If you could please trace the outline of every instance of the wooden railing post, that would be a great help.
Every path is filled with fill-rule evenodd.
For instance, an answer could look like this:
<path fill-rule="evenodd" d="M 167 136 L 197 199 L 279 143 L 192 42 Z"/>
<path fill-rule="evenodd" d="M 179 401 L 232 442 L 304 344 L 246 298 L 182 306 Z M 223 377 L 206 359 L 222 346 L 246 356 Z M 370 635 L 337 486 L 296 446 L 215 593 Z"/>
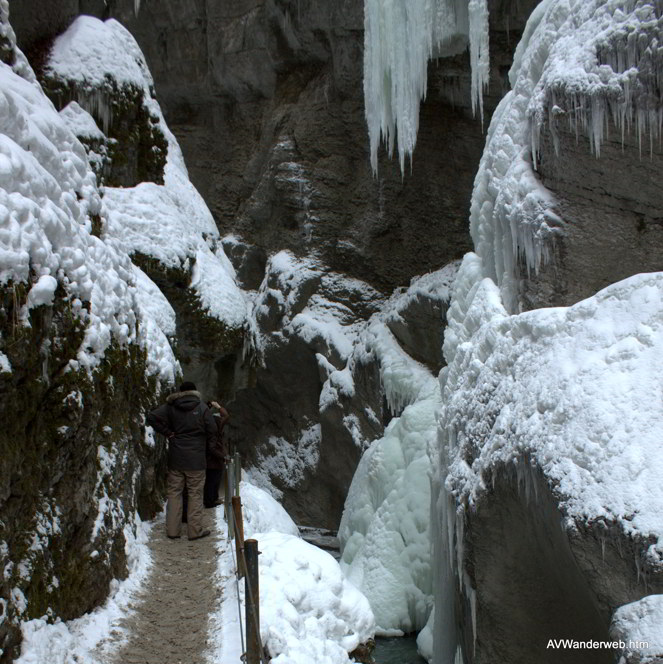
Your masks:
<path fill-rule="evenodd" d="M 246 566 L 245 589 L 246 622 L 247 636 L 247 664 L 260 664 L 261 660 L 260 622 L 259 615 L 259 595 L 258 542 L 254 539 L 247 539 L 244 544 L 244 550 Z"/>
<path fill-rule="evenodd" d="M 228 536 L 232 539 L 234 535 L 233 521 L 231 511 L 232 508 L 231 503 L 231 499 L 233 492 L 231 484 L 233 475 L 232 461 L 228 460 L 226 464 L 224 475 L 224 508 L 228 531 Z"/>
<path fill-rule="evenodd" d="M 238 496 L 240 495 L 241 469 L 241 460 L 239 452 L 235 452 L 234 457 L 235 482 L 235 495 Z"/>
<path fill-rule="evenodd" d="M 238 496 L 232 496 L 232 505 L 235 522 L 235 540 L 237 563 L 237 569 L 239 578 L 245 577 L 245 572 L 243 558 L 244 545 L 243 526 L 243 521 L 241 505 L 241 498 Z"/>

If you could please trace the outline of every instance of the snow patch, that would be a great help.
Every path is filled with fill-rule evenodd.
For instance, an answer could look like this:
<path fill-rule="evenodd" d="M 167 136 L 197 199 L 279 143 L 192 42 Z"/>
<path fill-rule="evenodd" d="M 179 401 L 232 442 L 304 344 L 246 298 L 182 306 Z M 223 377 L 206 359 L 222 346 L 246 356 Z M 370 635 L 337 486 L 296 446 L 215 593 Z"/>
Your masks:
<path fill-rule="evenodd" d="M 294 535 L 273 531 L 270 526 L 269 532 L 253 532 L 251 536 L 258 540 L 260 552 L 260 605 L 261 639 L 275 664 L 309 664 L 314 661 L 323 664 L 350 664 L 348 653 L 373 636 L 374 626 L 373 615 L 366 599 L 351 583 L 344 579 L 338 564 L 331 555 Z M 207 657 L 212 661 L 238 661 L 242 651 L 239 615 L 244 619 L 244 582 L 237 586 L 234 579 L 233 547 L 220 540 L 218 571 L 223 590 L 223 601 L 217 613 L 212 618 L 208 638 L 212 645 Z M 245 520 L 254 525 L 265 524 L 259 515 L 251 513 L 252 503 L 277 524 L 288 521 L 277 513 L 283 510 L 272 499 L 242 483 Z M 217 526 L 226 538 L 228 530 L 221 514 L 217 510 Z"/>
<path fill-rule="evenodd" d="M 635 602 L 619 607 L 613 615 L 611 627 L 611 634 L 616 638 L 623 640 L 627 646 L 623 655 L 627 653 L 632 657 L 636 656 L 635 660 L 644 664 L 649 664 L 660 660 L 663 655 L 663 595 L 649 595 Z"/>
<path fill-rule="evenodd" d="M 112 581 L 110 597 L 103 606 L 75 620 L 63 622 L 58 619 L 51 624 L 47 616 L 21 623 L 23 638 L 20 657 L 16 660 L 16 664 L 69 664 L 74 661 L 83 664 L 100 664 L 110 659 L 126 641 L 126 635 L 120 626 L 121 622 L 132 611 L 129 607 L 151 569 L 152 561 L 147 544 L 151 525 L 143 522 L 136 514 L 124 527 L 125 550 L 129 575 L 123 582 Z M 110 639 L 111 634 L 123 633 L 123 639 Z"/>

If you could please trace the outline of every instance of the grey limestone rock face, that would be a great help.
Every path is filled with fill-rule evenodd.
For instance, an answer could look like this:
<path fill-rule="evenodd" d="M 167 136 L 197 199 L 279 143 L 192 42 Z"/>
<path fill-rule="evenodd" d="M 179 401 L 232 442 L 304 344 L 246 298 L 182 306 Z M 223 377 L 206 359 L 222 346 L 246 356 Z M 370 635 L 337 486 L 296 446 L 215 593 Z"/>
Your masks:
<path fill-rule="evenodd" d="M 379 294 L 363 284 L 347 279 L 314 262 L 300 261 L 290 254 L 280 254 L 268 264 L 267 273 L 255 298 L 254 308 L 256 361 L 252 374 L 227 405 L 232 415 L 228 428 L 229 439 L 242 454 L 256 481 L 269 484 L 280 496 L 284 505 L 298 523 L 336 528 L 342 510 L 346 493 L 365 443 L 381 432 L 381 422 L 368 421 L 365 410 L 379 392 L 379 379 L 370 367 L 358 366 L 356 373 L 362 375 L 354 394 L 345 398 L 326 385 L 331 374 L 345 369 L 356 332 L 353 328 L 377 310 L 382 299 Z M 331 396 L 325 401 L 322 396 L 325 388 Z M 379 401 L 375 407 L 379 411 L 382 405 Z"/>
<path fill-rule="evenodd" d="M 7 285 L 0 294 L 2 305 L 0 317 L 0 346 L 14 369 L 9 373 L 0 373 L 0 386 L 4 394 L 13 396 L 0 404 L 0 413 L 5 423 L 0 438 L 0 525 L 0 562 L 5 570 L 0 595 L 5 600 L 13 593 L 22 592 L 28 608 L 21 614 L 15 601 L 7 603 L 0 631 L 1 662 L 11 661 L 18 653 L 20 619 L 39 618 L 48 614 L 68 621 L 100 605 L 107 597 L 110 579 L 123 577 L 127 574 L 123 528 L 136 508 L 144 519 L 152 518 L 158 510 L 164 491 L 163 443 L 148 445 L 145 435 L 144 414 L 154 400 L 157 389 L 155 380 L 147 377 L 144 354 L 137 346 L 109 348 L 102 364 L 89 375 L 84 369 L 68 370 L 69 361 L 75 359 L 85 331 L 71 314 L 68 300 L 59 289 L 53 306 L 44 305 L 31 311 L 29 328 L 16 323 L 19 309 L 25 303 L 26 289 L 21 285 Z M 101 454 L 118 465 L 114 472 L 101 472 Z M 104 512 L 99 505 L 104 496 L 109 508 Z"/>
<path fill-rule="evenodd" d="M 3 570 L 0 591 L 0 662 L 12 662 L 20 653 L 21 621 L 37 618 L 70 620 L 96 608 L 108 597 L 110 579 L 124 578 L 127 573 L 125 529 L 135 527 L 133 516 L 137 511 L 143 519 L 155 516 L 164 494 L 164 444 L 146 438 L 145 413 L 160 392 L 156 378 L 148 375 L 146 354 L 137 339 L 122 344 L 114 337 L 97 363 L 87 369 L 79 360 L 89 349 L 85 340 L 92 302 L 80 300 L 68 277 L 58 274 L 57 286 L 49 303 L 31 303 L 30 296 L 43 268 L 31 255 L 30 269 L 24 281 L 6 280 L 0 289 L 0 351 L 4 360 L 0 375 L 2 429 L 0 433 L 0 564 Z M 84 200 L 86 192 L 73 188 L 60 193 Z M 46 115 L 43 130 L 61 131 Z M 3 35 L 8 35 L 3 6 L 0 18 Z M 53 189 L 60 191 L 61 184 L 54 177 Z M 89 223 L 94 228 L 96 215 L 90 214 Z M 33 75 L 25 66 L 20 75 Z M 9 196 L 18 194 L 7 185 Z M 35 160 L 44 154 L 35 150 Z M 19 61 L 17 52 L 10 60 Z"/>
<path fill-rule="evenodd" d="M 563 639 L 580 642 L 614 640 L 609 631 L 613 612 L 620 606 L 663 590 L 663 571 L 647 561 L 647 550 L 652 542 L 634 540 L 609 523 L 568 522 L 560 508 L 559 497 L 551 482 L 526 459 L 520 458 L 516 464 L 494 469 L 494 477 L 485 480 L 491 487 L 475 505 L 464 512 L 464 526 L 461 532 L 463 557 L 462 569 L 456 572 L 462 579 L 455 602 L 455 609 L 463 627 L 458 633 L 468 663 L 485 664 L 496 662 L 543 662 L 614 663 L 620 649 L 564 646 L 558 643 Z"/>
<path fill-rule="evenodd" d="M 612 283 L 641 272 L 663 270 L 663 193 L 660 186 L 660 174 L 663 167 L 663 152 L 658 141 L 651 142 L 649 135 L 639 141 L 635 131 L 625 133 L 623 141 L 617 127 L 610 127 L 607 140 L 602 143 L 599 158 L 593 154 L 587 137 L 571 131 L 563 118 L 555 129 L 560 145 L 556 152 L 549 125 L 544 126 L 539 171 L 542 183 L 553 193 L 557 202 L 556 210 L 564 222 L 561 233 L 553 243 L 552 259 L 539 274 L 523 280 L 522 302 L 525 309 L 547 306 L 566 306 L 588 297 Z"/>
<path fill-rule="evenodd" d="M 153 73 L 158 96 L 168 122 L 182 146 L 192 180 L 212 209 L 222 234 L 232 233 L 268 254 L 286 248 L 301 256 L 315 252 L 333 270 L 362 279 L 385 292 L 408 283 L 411 277 L 445 265 L 471 248 L 467 226 L 470 193 L 485 138 L 480 120 L 471 113 L 469 60 L 466 54 L 431 63 L 427 99 L 422 108 L 418 146 L 412 163 L 402 175 L 398 163 L 381 154 L 377 177 L 370 170 L 363 98 L 363 2 L 355 0 L 319 4 L 310 0 L 251 0 L 143 3 L 137 17 L 130 0 L 115 0 L 100 8 L 89 2 L 79 10 L 120 20 L 137 38 Z M 518 37 L 536 1 L 495 0 L 491 5 L 491 81 L 483 127 L 487 128 L 491 113 L 506 89 L 505 78 Z M 27 48 L 47 34 L 46 26 L 33 25 L 19 8 L 19 42 Z M 63 7 L 54 23 L 65 25 L 71 13 Z"/>

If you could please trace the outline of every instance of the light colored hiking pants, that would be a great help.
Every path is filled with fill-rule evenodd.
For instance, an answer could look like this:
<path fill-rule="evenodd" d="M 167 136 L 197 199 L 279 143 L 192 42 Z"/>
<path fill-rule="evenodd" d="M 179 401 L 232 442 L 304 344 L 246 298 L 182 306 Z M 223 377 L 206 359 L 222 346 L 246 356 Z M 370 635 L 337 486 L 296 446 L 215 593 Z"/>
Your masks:
<path fill-rule="evenodd" d="M 182 498 L 183 491 L 186 485 L 188 496 L 187 533 L 189 539 L 199 537 L 203 531 L 202 523 L 203 509 L 203 491 L 206 474 L 206 470 L 184 471 L 169 469 L 167 479 L 167 494 L 166 529 L 168 537 L 176 537 L 180 535 L 183 505 Z"/>

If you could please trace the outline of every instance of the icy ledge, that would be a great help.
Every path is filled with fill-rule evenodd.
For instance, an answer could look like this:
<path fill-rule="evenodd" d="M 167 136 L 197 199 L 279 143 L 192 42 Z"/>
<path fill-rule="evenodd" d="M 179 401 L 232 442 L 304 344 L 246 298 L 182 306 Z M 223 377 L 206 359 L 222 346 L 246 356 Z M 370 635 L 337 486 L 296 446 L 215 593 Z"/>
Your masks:
<path fill-rule="evenodd" d="M 507 317 L 494 284 L 486 279 L 479 283 L 463 306 L 454 307 L 449 322 L 457 342 L 449 365 L 441 375 L 443 407 L 440 418 L 442 452 L 449 464 L 445 490 L 471 506 L 487 488 L 484 481 L 492 468 L 526 454 L 540 468 L 559 496 L 561 508 L 570 519 L 600 521 L 618 524 L 625 534 L 656 538 L 647 555 L 652 561 L 659 562 L 663 553 L 663 489 L 659 480 L 663 469 L 659 432 L 663 423 L 660 405 L 663 379 L 656 366 L 663 348 L 663 273 L 640 274 L 606 288 L 593 297 L 568 308 L 543 309 Z M 461 269 L 460 282 L 476 258 L 469 254 Z"/>
<path fill-rule="evenodd" d="M 651 144 L 660 138 L 663 109 L 660 84 L 663 56 L 659 43 L 663 19 L 651 4 L 643 0 L 582 0 L 543 0 L 533 12 L 517 50 L 509 77 L 513 89 L 504 98 L 493 115 L 485 149 L 475 182 L 471 208 L 471 232 L 476 252 L 482 259 L 482 276 L 492 278 L 500 287 L 507 311 L 517 312 L 517 286 L 520 260 L 528 273 L 537 272 L 550 258 L 551 239 L 563 230 L 564 223 L 555 210 L 555 200 L 537 178 L 536 165 L 541 133 L 549 129 L 556 147 L 561 122 L 568 122 L 573 133 L 588 135 L 592 149 L 598 157 L 611 120 L 621 134 L 635 130 L 641 142 L 646 135 Z"/>

